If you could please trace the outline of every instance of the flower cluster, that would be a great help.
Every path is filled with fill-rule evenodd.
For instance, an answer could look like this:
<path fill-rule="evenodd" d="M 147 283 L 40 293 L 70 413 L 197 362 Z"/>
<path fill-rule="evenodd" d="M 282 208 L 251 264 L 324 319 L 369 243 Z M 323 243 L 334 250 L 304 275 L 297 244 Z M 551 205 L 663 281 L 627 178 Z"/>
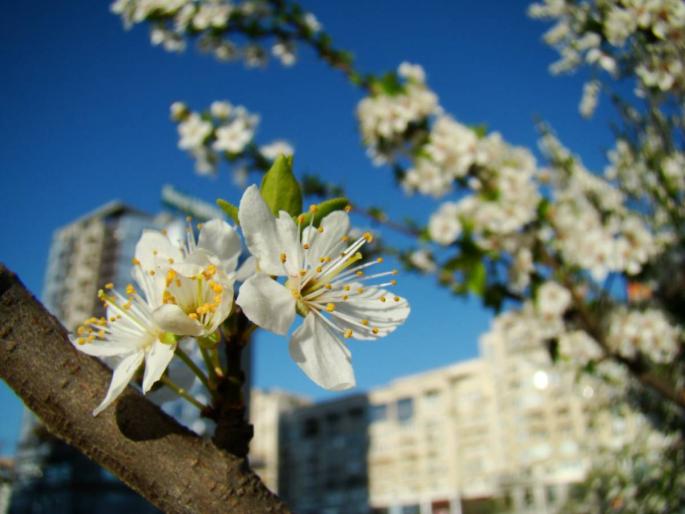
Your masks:
<path fill-rule="evenodd" d="M 115 365 L 112 381 L 104 400 L 95 410 L 95 415 L 110 405 L 136 375 L 139 367 L 144 363 L 142 390 L 147 393 L 163 376 L 184 336 L 216 341 L 218 329 L 233 311 L 235 282 L 242 282 L 236 302 L 250 322 L 278 334 L 286 335 L 298 312 L 305 320 L 291 336 L 289 350 L 292 358 L 313 381 L 329 390 L 341 390 L 355 386 L 350 352 L 341 339 L 373 340 L 387 335 L 403 323 L 409 313 L 409 302 L 385 289 L 396 284 L 396 270 L 368 274 L 369 269 L 383 261 L 381 257 L 364 263 L 360 249 L 373 239 L 368 232 L 353 241 L 349 235 L 349 218 L 346 212 L 334 211 L 324 217 L 316 227 L 313 222 L 317 207 L 312 207 L 308 223 L 304 223 L 305 215 L 300 215 L 296 221 L 283 210 L 276 218 L 255 185 L 244 192 L 238 212 L 242 233 L 251 255 L 238 269 L 242 243 L 237 231 L 221 219 L 211 220 L 200 227 L 198 239 L 189 225 L 185 240 L 173 240 L 164 232 L 149 230 L 144 232 L 135 249 L 133 277 L 141 292 L 132 283 L 126 286 L 125 295 L 115 291 L 110 283 L 98 294 L 106 307 L 106 317 L 89 319 L 74 333 L 72 341 L 78 349 L 90 355 L 111 359 Z"/>
<path fill-rule="evenodd" d="M 685 4 L 679 0 L 605 0 L 598 2 L 575 2 L 567 0 L 547 0 L 530 6 L 529 15 L 535 18 L 551 19 L 557 23 L 545 34 L 545 41 L 559 51 L 561 58 L 550 67 L 554 74 L 573 71 L 585 63 L 613 76 L 626 76 L 635 75 L 639 80 L 640 94 L 666 92 L 682 94 L 685 89 Z M 597 87 L 594 80 L 587 84 L 580 110 L 588 116 L 596 104 Z"/>
<path fill-rule="evenodd" d="M 638 215 L 624 206 L 626 196 L 609 182 L 589 172 L 577 158 L 571 156 L 551 134 L 547 134 L 542 143 L 543 150 L 547 153 L 553 166 L 548 170 L 554 189 L 554 201 L 548 210 L 548 220 L 556 236 L 550 242 L 560 253 L 565 262 L 588 270 L 595 280 L 603 280 L 610 272 L 623 271 L 633 276 L 641 271 L 645 263 L 661 252 L 662 246 L 654 236 L 653 232 Z"/>
<path fill-rule="evenodd" d="M 229 314 L 233 303 L 233 287 L 241 245 L 237 232 L 223 221 L 214 219 L 201 227 L 198 240 L 190 229 L 186 241 L 172 241 L 165 233 L 149 230 L 144 232 L 136 247 L 134 260 L 133 277 L 141 291 L 142 296 L 133 284 L 128 284 L 123 295 L 108 284 L 98 294 L 106 309 L 106 317 L 89 319 L 77 330 L 73 340 L 79 350 L 92 356 L 112 358 L 116 361 L 112 382 L 105 398 L 94 412 L 98 413 L 111 404 L 133 378 L 141 364 L 146 362 L 142 388 L 145 393 L 160 379 L 174 355 L 179 337 L 187 336 L 200 337 L 213 333 Z"/>
<path fill-rule="evenodd" d="M 398 76 L 390 75 L 385 80 L 375 83 L 375 90 L 372 95 L 361 100 L 356 108 L 362 138 L 376 164 L 382 164 L 394 159 L 394 156 L 405 149 L 405 142 L 411 131 L 426 123 L 427 118 L 439 111 L 438 99 L 434 92 L 427 88 L 423 68 L 404 62 L 398 67 Z M 399 82 L 398 77 L 404 80 Z"/>
<path fill-rule="evenodd" d="M 612 313 L 609 323 L 607 341 L 608 345 L 615 351 L 626 357 L 632 357 L 639 353 L 645 355 L 654 362 L 660 363 L 671 362 L 679 350 L 682 336 L 681 330 L 670 323 L 661 310 L 649 309 L 643 311 L 620 308 Z"/>
<path fill-rule="evenodd" d="M 462 162 L 470 162 L 469 179 L 467 183 L 468 193 L 455 202 L 446 202 L 432 215 L 429 224 L 429 234 L 434 241 L 444 246 L 455 242 L 464 227 L 468 227 L 480 245 L 486 248 L 499 247 L 503 238 L 513 235 L 536 217 L 536 211 L 540 196 L 537 185 L 534 181 L 537 171 L 534 157 L 525 149 L 512 146 L 505 142 L 498 133 L 493 133 L 484 138 L 473 140 L 467 135 L 468 147 L 472 153 L 467 159 L 462 154 Z M 453 148 L 459 148 L 455 139 Z"/>
<path fill-rule="evenodd" d="M 242 59 L 248 67 L 265 66 L 270 54 L 285 66 L 292 66 L 296 60 L 295 40 L 298 34 L 316 35 L 321 32 L 321 25 L 313 14 L 298 12 L 286 17 L 270 2 L 263 0 L 245 0 L 241 1 L 215 0 L 204 2 L 197 2 L 193 0 L 116 0 L 111 7 L 112 12 L 121 16 L 127 28 L 145 22 L 150 22 L 150 37 L 152 44 L 171 52 L 183 51 L 186 47 L 188 38 L 198 38 L 199 48 L 215 55 L 218 60 L 227 61 Z M 273 35 L 273 42 L 269 48 L 260 43 L 265 35 Z M 227 35 L 236 33 L 245 36 L 246 42 Z"/>
<path fill-rule="evenodd" d="M 236 180 L 241 184 L 247 177 L 248 168 L 255 165 L 248 158 L 260 161 L 266 165 L 270 164 L 280 155 L 293 155 L 294 149 L 287 142 L 279 140 L 257 147 L 253 142 L 260 116 L 252 114 L 243 106 L 235 106 L 226 101 L 214 101 L 206 112 L 191 112 L 183 102 L 175 102 L 171 107 L 171 118 L 178 124 L 179 148 L 187 151 L 196 162 L 196 171 L 202 175 L 215 173 L 222 156 L 235 165 L 241 158 L 247 162 L 235 167 Z"/>

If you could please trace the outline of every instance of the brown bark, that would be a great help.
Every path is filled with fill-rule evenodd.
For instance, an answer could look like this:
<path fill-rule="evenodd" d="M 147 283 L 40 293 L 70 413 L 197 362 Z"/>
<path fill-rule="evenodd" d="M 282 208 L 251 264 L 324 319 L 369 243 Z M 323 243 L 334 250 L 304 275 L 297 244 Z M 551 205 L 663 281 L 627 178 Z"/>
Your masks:
<path fill-rule="evenodd" d="M 25 288 L 13 273 L 0 264 L 0 375 L 32 411 L 36 413 L 51 432 L 109 470 L 163 511 L 172 514 L 211 513 L 289 513 L 283 502 L 269 491 L 249 468 L 245 459 L 237 458 L 187 430 L 129 386 L 115 404 L 96 417 L 91 416 L 92 410 L 104 396 L 111 377 L 110 371 L 97 360 L 76 351 L 68 340 L 66 331 Z"/>

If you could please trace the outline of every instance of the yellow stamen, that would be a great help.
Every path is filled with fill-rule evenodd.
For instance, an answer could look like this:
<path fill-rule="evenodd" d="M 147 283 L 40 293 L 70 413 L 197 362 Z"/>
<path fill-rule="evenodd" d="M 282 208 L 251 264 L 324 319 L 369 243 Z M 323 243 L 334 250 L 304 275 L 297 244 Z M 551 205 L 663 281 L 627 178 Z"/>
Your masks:
<path fill-rule="evenodd" d="M 365 242 L 369 243 L 373 242 L 374 237 L 373 236 L 370 232 L 366 232 L 361 236 L 367 241 Z"/>
<path fill-rule="evenodd" d="M 113 289 L 114 286 L 113 283 L 109 282 L 108 283 L 104 285 L 105 289 Z"/>
<path fill-rule="evenodd" d="M 359 270 L 354 273 L 358 276 L 363 276 L 364 274 L 364 272 L 360 270 Z"/>
<path fill-rule="evenodd" d="M 390 284 L 394 286 L 397 285 L 397 281 L 398 280 L 394 279 L 390 281 Z"/>
<path fill-rule="evenodd" d="M 210 264 L 203 270 L 202 275 L 208 280 L 210 279 L 216 274 L 217 270 L 216 266 L 212 264 Z"/>
<path fill-rule="evenodd" d="M 375 336 L 376 335 L 379 333 L 379 329 L 375 327 L 372 328 L 372 332 Z"/>
<path fill-rule="evenodd" d="M 386 298 L 383 296 L 382 296 L 378 299 L 382 302 L 386 302 Z"/>
<path fill-rule="evenodd" d="M 342 297 L 344 301 L 347 301 L 349 298 L 349 296 L 347 295 L 345 295 Z"/>
<path fill-rule="evenodd" d="M 303 246 L 304 249 L 307 250 L 311 247 L 310 246 L 308 243 L 304 243 Z"/>
<path fill-rule="evenodd" d="M 168 263 L 170 264 L 174 264 L 174 262 L 175 262 L 173 258 L 168 258 Z"/>
<path fill-rule="evenodd" d="M 361 322 L 362 325 L 367 326 L 369 325 L 369 320 L 367 319 L 362 319 Z"/>
<path fill-rule="evenodd" d="M 401 300 L 400 297 L 396 296 L 395 295 L 394 300 L 395 302 L 399 302 Z"/>
<path fill-rule="evenodd" d="M 318 210 L 318 205 L 314 204 L 309 207 L 309 212 L 312 213 L 316 213 Z"/>
<path fill-rule="evenodd" d="M 129 283 L 127 285 L 125 290 L 126 294 L 130 295 L 134 295 L 136 292 L 136 291 L 133 285 Z"/>
<path fill-rule="evenodd" d="M 166 279 L 166 286 L 168 287 L 175 280 L 177 275 L 175 270 L 171 269 L 170 268 L 167 272 Z"/>
<path fill-rule="evenodd" d="M 323 233 L 324 232 L 324 228 L 323 226 L 319 226 L 317 230 L 319 233 Z"/>
<path fill-rule="evenodd" d="M 383 262 L 383 258 L 382 257 L 378 257 L 376 260 L 377 263 L 381 263 Z"/>
<path fill-rule="evenodd" d="M 328 303 L 326 306 L 326 311 L 329 312 L 333 312 L 335 308 L 335 305 L 332 303 Z"/>
<path fill-rule="evenodd" d="M 345 206 L 344 210 L 347 214 L 348 213 L 352 210 L 352 206 L 348 204 L 349 205 Z"/>
<path fill-rule="evenodd" d="M 198 319 L 198 315 L 197 314 L 193 312 L 193 313 L 188 314 L 188 317 L 194 320 L 196 320 Z"/>
<path fill-rule="evenodd" d="M 139 259 L 135 258 L 132 258 L 131 261 L 132 265 L 136 266 L 141 264 Z"/>
<path fill-rule="evenodd" d="M 354 332 L 350 329 L 346 329 L 344 332 L 344 337 L 347 338 L 351 338 L 353 333 Z"/>

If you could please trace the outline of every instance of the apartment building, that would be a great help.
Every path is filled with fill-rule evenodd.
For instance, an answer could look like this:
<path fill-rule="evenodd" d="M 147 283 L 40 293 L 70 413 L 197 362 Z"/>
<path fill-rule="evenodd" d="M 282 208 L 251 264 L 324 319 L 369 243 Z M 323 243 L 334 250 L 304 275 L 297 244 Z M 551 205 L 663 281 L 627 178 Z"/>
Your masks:
<path fill-rule="evenodd" d="M 627 442 L 641 429 L 637 416 L 594 412 L 602 385 L 578 379 L 571 370 L 553 363 L 546 349 L 528 342 L 491 334 L 480 339 L 482 357 L 407 377 L 362 394 L 283 411 L 279 425 L 279 493 L 299 514 L 474 514 L 479 513 L 554 514 L 564 502 L 572 485 L 583 479 L 598 445 Z"/>
<path fill-rule="evenodd" d="M 250 396 L 250 419 L 254 429 L 254 436 L 251 442 L 249 458 L 251 467 L 271 491 L 278 494 L 279 458 L 279 441 L 283 414 L 311 404 L 311 399 L 279 390 L 264 391 L 257 389 L 252 389 Z"/>

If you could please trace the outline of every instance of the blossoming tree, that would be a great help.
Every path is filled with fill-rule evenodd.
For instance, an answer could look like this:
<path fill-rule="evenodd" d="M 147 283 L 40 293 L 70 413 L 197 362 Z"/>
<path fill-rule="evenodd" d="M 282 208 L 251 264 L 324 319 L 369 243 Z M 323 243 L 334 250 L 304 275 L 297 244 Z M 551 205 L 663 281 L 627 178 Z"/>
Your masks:
<path fill-rule="evenodd" d="M 548 350 L 551 358 L 585 373 L 607 377 L 663 430 L 681 444 L 685 389 L 682 364 L 685 194 L 685 4 L 679 0 L 599 0 L 592 2 L 550 0 L 530 6 L 529 15 L 556 22 L 544 37 L 562 56 L 551 68 L 555 74 L 586 67 L 591 77 L 584 87 L 579 112 L 589 118 L 602 94 L 617 106 L 616 142 L 603 173 L 592 172 L 541 123 L 540 148 L 546 161 L 540 165 L 530 150 L 509 144 L 501 134 L 465 125 L 442 107 L 419 64 L 401 63 L 395 71 L 383 74 L 361 73 L 349 52 L 337 49 L 314 15 L 287 0 L 204 1 L 118 0 L 111 6 L 128 27 L 148 23 L 152 43 L 170 51 L 181 51 L 192 41 L 221 61 L 243 60 L 248 67 L 265 65 L 270 53 L 286 67 L 295 64 L 297 46 L 308 47 L 366 94 L 355 109 L 361 138 L 373 163 L 390 168 L 407 195 L 428 195 L 440 202 L 429 219 L 406 224 L 391 222 L 380 208 L 355 208 L 391 230 L 400 230 L 416 239 L 414 248 L 393 249 L 409 270 L 433 275 L 456 295 L 478 295 L 486 306 L 499 313 L 486 337 L 506 338 L 514 332 Z M 243 107 L 219 100 L 201 112 L 178 102 L 171 106 L 172 119 L 178 124 L 179 146 L 194 158 L 198 174 L 216 173 L 225 160 L 242 182 L 265 171 L 261 188 L 248 187 L 238 205 L 219 201 L 233 224 L 212 220 L 180 244 L 159 232 L 146 232 L 136 248 L 135 285 L 126 286 L 126 295 L 103 289 L 101 299 L 108 305 L 107 319 L 91 319 L 71 338 L 77 348 L 91 355 L 116 358 L 111 384 L 96 412 L 104 415 L 144 363 L 143 393 L 159 381 L 198 404 L 164 372 L 174 356 L 193 369 L 208 389 L 213 403 L 197 407 L 218 423 L 214 443 L 241 459 L 246 454 L 250 428 L 242 421 L 240 351 L 256 327 L 285 335 L 298 313 L 304 320 L 289 339 L 290 356 L 314 382 L 327 389 L 342 390 L 355 383 L 345 338 L 372 339 L 387 335 L 410 314 L 407 301 L 387 291 L 395 272 L 367 273 L 383 259 L 364 260 L 360 251 L 374 236 L 348 237 L 347 199 L 328 199 L 303 212 L 302 193 L 338 196 L 326 181 L 308 176 L 303 192 L 292 176 L 291 147 L 282 140 L 259 146 L 254 139 L 258 118 Z M 120 474 L 154 502 L 159 490 Z M 197 344 L 205 361 L 201 369 L 186 354 L 188 344 Z M 82 439 L 69 424 L 61 433 L 76 444 Z M 635 91 L 626 95 L 618 80 L 628 81 Z M 237 230 L 241 230 L 248 252 L 242 252 Z M 31 406 L 44 416 L 38 399 Z"/>

